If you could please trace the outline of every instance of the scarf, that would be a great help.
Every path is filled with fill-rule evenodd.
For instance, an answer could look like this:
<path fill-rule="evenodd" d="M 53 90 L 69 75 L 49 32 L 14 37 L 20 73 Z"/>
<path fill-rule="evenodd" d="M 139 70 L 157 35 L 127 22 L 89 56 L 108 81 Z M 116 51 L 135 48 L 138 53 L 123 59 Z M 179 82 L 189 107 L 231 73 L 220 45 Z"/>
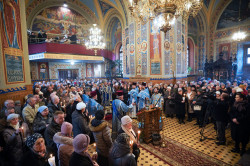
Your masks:
<path fill-rule="evenodd" d="M 132 140 L 135 144 L 137 142 L 136 135 L 134 131 L 132 130 L 134 129 L 128 129 L 130 130 L 126 129 L 122 124 L 121 126 L 122 128 L 125 133 L 130 136 L 130 140 Z"/>
<path fill-rule="evenodd" d="M 12 123 L 8 124 L 16 130 L 19 129 L 19 121 L 16 125 L 15 125 L 10 124 Z"/>

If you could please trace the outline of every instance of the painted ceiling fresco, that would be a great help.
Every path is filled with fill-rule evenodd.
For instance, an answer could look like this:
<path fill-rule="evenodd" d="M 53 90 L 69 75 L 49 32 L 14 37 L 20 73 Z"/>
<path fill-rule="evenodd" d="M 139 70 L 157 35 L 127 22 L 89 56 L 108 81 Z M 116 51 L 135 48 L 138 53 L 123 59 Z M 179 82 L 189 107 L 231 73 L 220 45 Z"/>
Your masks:
<path fill-rule="evenodd" d="M 62 7 L 51 7 L 45 9 L 38 14 L 34 20 L 32 27 L 32 31 L 40 31 L 40 30 L 44 31 L 48 34 L 68 35 L 77 34 L 78 37 L 87 37 L 88 35 L 88 30 L 91 25 L 89 25 L 86 19 L 81 15 L 74 11 L 74 10 Z"/>
<path fill-rule="evenodd" d="M 240 13 L 240 17 L 241 21 L 239 23 L 239 3 L 240 1 L 238 0 L 233 0 L 227 7 L 222 14 L 217 25 L 217 29 L 227 28 L 235 26 L 238 26 L 246 23 L 250 21 L 250 1 L 248 0 L 242 0 L 241 3 Z"/>

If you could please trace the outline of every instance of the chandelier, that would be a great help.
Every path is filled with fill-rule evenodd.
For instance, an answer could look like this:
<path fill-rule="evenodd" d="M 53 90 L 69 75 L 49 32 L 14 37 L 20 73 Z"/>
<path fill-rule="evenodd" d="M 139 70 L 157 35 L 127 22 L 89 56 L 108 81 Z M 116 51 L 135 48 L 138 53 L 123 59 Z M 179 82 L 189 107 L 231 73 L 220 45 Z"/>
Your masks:
<path fill-rule="evenodd" d="M 100 30 L 97 26 L 97 24 L 93 24 L 93 26 L 90 30 L 90 32 L 89 41 L 88 39 L 85 43 L 86 48 L 89 49 L 93 49 L 95 53 L 96 56 L 97 54 L 97 50 L 100 49 L 104 49 L 106 45 L 104 41 L 104 39 L 101 33 L 101 28 Z"/>
<path fill-rule="evenodd" d="M 247 36 L 245 32 L 241 32 L 240 30 L 240 26 L 239 29 L 239 31 L 234 33 L 232 37 L 233 40 L 238 41 L 244 40 L 246 37 Z M 238 22 L 240 22 L 241 21 L 240 17 L 241 5 L 241 0 L 239 2 L 239 15 Z"/>
<path fill-rule="evenodd" d="M 203 4 L 202 0 L 129 0 L 129 8 L 131 12 L 131 15 L 137 18 L 144 23 L 148 22 L 150 20 L 154 20 L 154 24 L 157 25 L 160 30 L 166 33 L 169 29 L 170 30 L 175 21 L 175 19 L 181 16 L 185 19 L 189 19 L 188 18 L 190 14 L 194 16 L 196 16 L 199 10 L 202 8 Z"/>

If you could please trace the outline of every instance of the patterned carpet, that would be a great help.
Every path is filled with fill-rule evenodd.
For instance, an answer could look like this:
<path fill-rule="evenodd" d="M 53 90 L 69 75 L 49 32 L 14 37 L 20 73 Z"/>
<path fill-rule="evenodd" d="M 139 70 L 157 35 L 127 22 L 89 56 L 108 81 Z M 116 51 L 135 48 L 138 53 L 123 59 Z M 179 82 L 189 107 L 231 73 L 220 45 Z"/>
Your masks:
<path fill-rule="evenodd" d="M 207 139 L 201 142 L 200 139 L 200 133 L 201 129 L 197 126 L 193 124 L 197 123 L 193 120 L 192 122 L 187 122 L 184 124 L 179 124 L 176 118 L 164 118 L 164 126 L 163 131 L 160 135 L 164 134 L 164 139 L 166 144 L 166 148 L 162 148 L 158 146 L 154 146 L 150 143 L 148 144 L 141 143 L 140 148 L 141 152 L 138 161 L 138 166 L 166 166 L 170 165 L 175 166 L 212 166 L 221 165 L 219 166 L 228 165 L 236 165 L 240 158 L 240 155 L 236 153 L 231 152 L 232 147 L 233 149 L 234 143 L 231 138 L 229 129 L 226 130 L 226 137 L 227 141 L 226 145 L 217 146 L 214 140 Z M 208 124 L 205 128 L 204 135 L 215 140 L 216 134 L 212 124 Z M 91 144 L 88 152 L 93 153 L 95 148 Z M 133 120 L 133 125 L 138 126 L 137 120 Z M 250 144 L 248 144 L 248 148 L 250 148 Z"/>

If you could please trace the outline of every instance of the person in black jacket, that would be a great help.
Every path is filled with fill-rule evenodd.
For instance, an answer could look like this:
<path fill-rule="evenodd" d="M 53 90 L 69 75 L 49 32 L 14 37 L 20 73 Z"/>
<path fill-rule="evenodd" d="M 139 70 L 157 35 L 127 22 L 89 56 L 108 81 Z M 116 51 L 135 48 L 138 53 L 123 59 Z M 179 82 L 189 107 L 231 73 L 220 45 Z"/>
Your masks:
<path fill-rule="evenodd" d="M 56 111 L 54 114 L 54 115 L 53 119 L 51 123 L 46 129 L 44 133 L 45 140 L 46 142 L 47 147 L 48 145 L 48 150 L 53 153 L 55 157 L 56 163 L 58 162 L 57 151 L 58 150 L 56 145 L 54 141 L 53 142 L 53 137 L 56 133 L 61 131 L 61 126 L 64 121 L 64 113 L 61 111 Z"/>
<path fill-rule="evenodd" d="M 28 146 L 28 151 L 24 154 L 20 162 L 19 161 L 19 166 L 50 166 L 50 164 L 48 162 L 48 157 L 49 157 L 47 152 L 46 151 L 45 141 L 44 140 L 41 134 L 37 133 L 36 133 L 31 136 L 27 138 L 26 143 L 27 148 Z"/>
<path fill-rule="evenodd" d="M 122 133 L 120 134 L 119 134 L 113 145 L 113 146 L 109 155 L 109 160 L 110 166 L 137 166 L 137 164 L 134 156 L 130 152 L 130 143 L 129 145 L 130 137 L 126 133 Z"/>
<path fill-rule="evenodd" d="M 90 136 L 91 134 L 91 132 L 89 126 L 89 120 L 90 122 L 88 115 L 87 117 L 88 113 L 87 110 L 84 108 L 86 108 L 86 104 L 82 102 L 79 102 L 76 107 L 76 110 L 72 113 L 72 117 L 73 133 L 75 138 L 78 134 L 86 134 Z"/>
<path fill-rule="evenodd" d="M 47 126 L 52 122 L 53 116 L 51 112 L 50 113 L 47 106 L 42 106 L 38 108 L 38 111 L 35 118 L 33 122 L 33 130 L 35 133 L 39 133 L 43 135 L 44 135 L 44 132 Z"/>
<path fill-rule="evenodd" d="M 237 152 L 237 153 L 241 152 L 241 155 L 243 155 L 246 151 L 246 146 L 249 141 L 249 133 L 250 117 L 249 104 L 248 106 L 247 100 L 243 99 L 246 97 L 241 93 L 237 93 L 236 95 L 235 102 L 230 112 L 231 124 L 231 135 L 233 139 L 235 142 L 235 148 L 231 150 L 233 151 L 231 152 Z M 242 148 L 241 151 L 240 150 L 240 143 L 242 144 Z"/>
<path fill-rule="evenodd" d="M 57 111 L 62 111 L 61 105 L 59 101 L 60 101 L 58 96 L 55 95 L 51 97 L 51 104 L 50 102 L 47 106 L 50 112 L 53 114 Z"/>
<path fill-rule="evenodd" d="M 197 92 L 197 93 L 193 100 L 192 104 L 195 114 L 196 114 L 197 122 L 195 125 L 199 125 L 199 127 L 202 127 L 203 119 L 203 109 L 204 111 L 203 105 L 204 101 L 203 100 L 202 91 L 203 93 L 202 89 L 199 89 Z"/>
<path fill-rule="evenodd" d="M 88 146 L 90 142 L 90 137 L 88 135 L 84 134 L 80 134 L 76 136 L 73 141 L 74 152 L 72 154 L 69 162 L 69 166 L 100 166 L 93 160 L 96 160 L 98 155 L 94 154 L 91 159 L 91 157 L 87 151 L 88 151 Z"/>
<path fill-rule="evenodd" d="M 216 100 L 214 104 L 215 105 L 214 110 L 214 117 L 216 122 L 218 137 L 218 142 L 215 143 L 218 145 L 225 145 L 226 141 L 225 134 L 226 125 L 227 125 L 229 104 L 229 95 L 225 93 L 223 93 L 220 100 Z"/>
<path fill-rule="evenodd" d="M 175 96 L 175 109 L 176 115 L 179 121 L 179 124 L 183 124 L 181 123 L 185 124 L 184 120 L 185 116 L 185 97 L 183 96 L 183 92 L 182 88 L 178 88 L 178 92 Z"/>

